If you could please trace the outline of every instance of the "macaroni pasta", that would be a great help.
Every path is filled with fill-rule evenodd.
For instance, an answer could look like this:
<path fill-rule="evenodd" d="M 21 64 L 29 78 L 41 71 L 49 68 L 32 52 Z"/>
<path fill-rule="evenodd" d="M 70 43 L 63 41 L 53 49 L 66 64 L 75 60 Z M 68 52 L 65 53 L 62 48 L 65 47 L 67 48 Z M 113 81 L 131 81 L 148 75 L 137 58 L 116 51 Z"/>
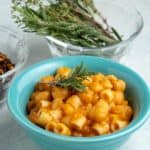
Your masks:
<path fill-rule="evenodd" d="M 127 126 L 132 119 L 133 111 L 127 100 L 125 99 L 125 95 L 126 83 L 122 80 L 113 75 L 106 75 L 99 73 L 86 77 L 88 78 L 82 82 L 86 87 L 85 91 L 79 92 L 70 90 L 70 89 L 57 86 L 52 86 L 49 84 L 42 84 L 40 81 L 35 87 L 35 89 L 31 96 L 27 107 L 28 113 L 28 117 L 32 122 L 49 131 L 54 132 L 58 134 L 72 136 L 93 136 L 107 134 L 121 129 Z M 46 83 L 52 81 L 61 77 L 67 78 L 71 69 L 66 67 L 62 67 L 57 70 L 56 75 L 43 77 L 41 81 Z"/>

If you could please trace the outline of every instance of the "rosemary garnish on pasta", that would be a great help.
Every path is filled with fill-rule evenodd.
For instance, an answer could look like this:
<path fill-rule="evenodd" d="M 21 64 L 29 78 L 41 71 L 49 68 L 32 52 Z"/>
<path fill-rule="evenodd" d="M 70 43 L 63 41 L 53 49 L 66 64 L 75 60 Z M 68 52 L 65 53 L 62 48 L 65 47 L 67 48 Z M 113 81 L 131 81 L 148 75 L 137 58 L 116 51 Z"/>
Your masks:
<path fill-rule="evenodd" d="M 95 74 L 95 72 L 92 72 L 88 71 L 88 70 L 83 64 L 82 62 L 81 64 L 77 66 L 70 72 L 69 77 L 65 78 L 64 77 L 60 77 L 58 80 L 50 81 L 52 82 L 39 82 L 45 84 L 49 84 L 53 86 L 57 86 L 66 87 L 76 91 L 81 91 L 85 90 L 86 86 L 81 82 L 86 79 L 87 79 L 87 77 Z"/>
<path fill-rule="evenodd" d="M 106 20 L 96 8 L 94 4 L 93 0 L 54 0 L 56 1 L 48 0 L 12 0 L 12 11 L 13 17 L 16 23 L 23 28 L 24 31 L 31 32 L 35 32 L 38 34 L 46 36 L 51 36 L 56 38 L 62 41 L 76 45 L 90 48 L 103 47 L 115 44 L 121 41 L 121 37 L 117 31 L 117 30 L 113 28 L 108 24 Z"/>

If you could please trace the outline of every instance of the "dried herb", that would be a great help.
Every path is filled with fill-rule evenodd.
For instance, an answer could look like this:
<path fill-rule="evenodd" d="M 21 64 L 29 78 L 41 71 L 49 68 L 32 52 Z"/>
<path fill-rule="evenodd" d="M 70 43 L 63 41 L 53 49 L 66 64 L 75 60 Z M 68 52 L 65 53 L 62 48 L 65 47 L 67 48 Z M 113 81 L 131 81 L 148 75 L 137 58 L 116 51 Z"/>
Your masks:
<path fill-rule="evenodd" d="M 52 36 L 58 39 L 72 44 L 90 48 L 103 47 L 110 45 L 116 44 L 122 40 L 120 35 L 115 29 L 108 25 L 106 19 L 104 19 L 100 13 L 96 8 L 92 0 L 57 0 L 54 2 L 51 0 L 47 1 L 37 0 L 13 0 L 12 3 L 13 3 L 12 7 L 13 17 L 18 24 L 22 27 L 24 31 L 29 32 L 35 32 L 41 35 Z"/>
<path fill-rule="evenodd" d="M 15 66 L 8 57 L 4 54 L 0 52 L 0 75 L 2 75 L 8 71 L 13 69 Z"/>
<path fill-rule="evenodd" d="M 85 90 L 86 86 L 81 82 L 86 79 L 87 79 L 88 76 L 95 74 L 95 72 L 92 72 L 88 71 L 86 67 L 85 68 L 82 62 L 81 64 L 73 69 L 68 78 L 64 78 L 62 77 L 58 80 L 57 80 L 50 82 L 46 83 L 48 82 L 41 82 L 39 83 L 45 84 L 49 84 L 53 86 L 56 86 L 67 87 L 73 90 L 77 91 L 81 91 Z"/>

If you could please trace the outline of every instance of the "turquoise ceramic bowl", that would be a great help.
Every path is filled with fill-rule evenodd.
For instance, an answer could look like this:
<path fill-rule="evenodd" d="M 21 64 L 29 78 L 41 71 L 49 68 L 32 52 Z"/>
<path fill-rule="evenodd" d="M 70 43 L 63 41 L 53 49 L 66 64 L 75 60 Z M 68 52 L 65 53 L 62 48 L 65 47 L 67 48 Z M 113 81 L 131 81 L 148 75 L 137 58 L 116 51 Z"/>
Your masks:
<path fill-rule="evenodd" d="M 143 125 L 150 113 L 150 93 L 148 87 L 141 77 L 136 73 L 130 69 L 122 65 L 112 61 L 105 59 L 101 59 L 97 57 L 85 56 L 68 56 L 65 57 L 50 59 L 37 63 L 26 69 L 19 75 L 14 79 L 9 90 L 8 95 L 8 106 L 11 113 L 13 117 L 23 128 L 26 132 L 28 136 L 32 138 L 37 144 L 42 147 L 42 150 L 101 150 L 115 150 L 119 148 L 119 146 L 123 144 L 133 132 Z M 117 76 L 126 81 L 127 85 L 126 93 L 130 102 L 134 109 L 134 116 L 132 122 L 124 129 L 114 133 L 102 136 L 92 137 L 87 138 L 81 137 L 70 137 L 58 135 L 54 133 L 49 132 L 37 126 L 30 122 L 26 116 L 26 106 L 31 93 L 32 93 L 34 86 L 39 79 L 43 76 L 51 74 L 55 72 L 56 68 L 63 66 L 75 67 L 75 66 L 80 64 L 82 60 L 90 70 L 100 72 L 107 74 L 113 74 Z"/>

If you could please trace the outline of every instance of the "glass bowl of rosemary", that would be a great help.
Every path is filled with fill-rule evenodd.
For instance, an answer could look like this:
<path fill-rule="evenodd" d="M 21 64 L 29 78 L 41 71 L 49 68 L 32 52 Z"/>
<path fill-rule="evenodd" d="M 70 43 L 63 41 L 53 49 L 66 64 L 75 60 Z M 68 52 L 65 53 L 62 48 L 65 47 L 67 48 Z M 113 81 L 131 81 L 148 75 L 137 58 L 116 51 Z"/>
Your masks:
<path fill-rule="evenodd" d="M 47 41 L 51 55 L 52 56 L 77 55 L 92 55 L 109 58 L 119 61 L 123 56 L 127 55 L 130 49 L 130 45 L 139 34 L 143 27 L 143 19 L 139 12 L 134 8 L 132 6 L 117 2 L 111 1 L 113 2 L 102 0 L 103 1 L 95 0 L 55 0 L 57 1 L 47 0 L 43 1 L 39 0 L 29 0 L 31 1 L 24 0 L 20 2 L 19 0 L 13 0 L 13 4 L 12 8 L 13 12 L 13 17 L 15 21 L 24 31 L 29 32 L 34 32 L 38 34 L 43 35 Z"/>
<path fill-rule="evenodd" d="M 26 46 L 25 42 L 21 35 L 17 32 L 13 30 L 8 27 L 4 26 L 0 26 L 0 36 L 2 37 L 0 41 L 0 105 L 1 107 L 3 103 L 4 104 L 7 99 L 6 97 L 7 93 L 7 88 L 8 90 L 11 81 L 14 77 L 22 68 L 25 64 L 27 60 L 28 56 L 28 50 Z"/>
<path fill-rule="evenodd" d="M 143 19 L 139 12 L 133 8 L 129 10 L 128 6 L 122 6 L 121 4 L 109 2 L 97 2 L 98 9 L 101 11 L 101 14 L 104 14 L 107 19 L 109 25 L 113 26 L 117 31 L 121 36 L 120 41 L 113 44 L 111 44 L 111 43 L 106 46 L 93 47 L 81 46 L 77 46 L 73 44 L 61 41 L 51 36 L 46 36 L 46 37 L 51 55 L 54 56 L 75 55 L 91 55 L 103 57 L 112 59 L 118 61 L 122 61 L 122 58 L 127 57 L 131 49 L 131 46 L 136 37 L 138 36 L 141 31 L 143 27 Z"/>

